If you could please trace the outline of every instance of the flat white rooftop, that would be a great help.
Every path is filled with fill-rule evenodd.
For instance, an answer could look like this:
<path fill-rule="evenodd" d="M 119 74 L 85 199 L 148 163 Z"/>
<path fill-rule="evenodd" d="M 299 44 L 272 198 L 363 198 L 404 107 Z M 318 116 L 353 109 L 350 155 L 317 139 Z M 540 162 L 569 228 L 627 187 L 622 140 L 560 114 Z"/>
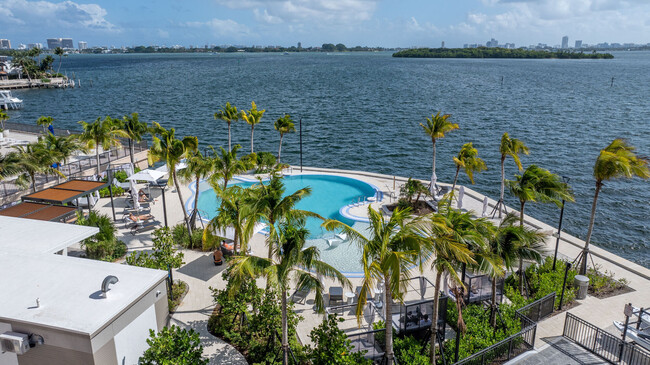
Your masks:
<path fill-rule="evenodd" d="M 0 216 L 0 252 L 24 253 L 39 254 L 51 254 L 60 251 L 85 239 L 99 232 L 98 227 L 91 227 L 36 220 L 3 216 Z"/>
<path fill-rule="evenodd" d="M 0 322 L 7 320 L 40 325 L 93 336 L 141 297 L 166 278 L 167 272 L 93 260 L 51 254 L 37 255 L 16 253 L 0 254 Z M 102 280 L 109 275 L 113 275 L 120 279 L 118 283 L 112 284 L 106 298 L 100 298 Z M 36 309 L 36 298 L 40 299 L 40 306 Z"/>

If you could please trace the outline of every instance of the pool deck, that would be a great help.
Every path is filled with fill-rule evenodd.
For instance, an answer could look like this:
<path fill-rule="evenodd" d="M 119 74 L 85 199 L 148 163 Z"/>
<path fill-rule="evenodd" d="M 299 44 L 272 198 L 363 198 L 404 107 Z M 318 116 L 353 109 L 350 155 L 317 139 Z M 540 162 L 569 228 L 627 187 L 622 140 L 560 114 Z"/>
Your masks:
<path fill-rule="evenodd" d="M 209 287 L 224 289 L 226 284 L 221 278 L 222 267 L 215 267 L 211 261 L 211 253 L 183 250 L 185 254 L 185 265 L 174 271 L 174 278 L 189 282 L 190 290 L 178 309 L 171 317 L 170 322 L 180 324 L 199 330 L 205 348 L 204 353 L 211 358 L 211 363 L 222 363 L 243 364 L 243 358 L 230 346 L 208 334 L 206 327 L 208 318 L 214 306 Z M 600 299 L 590 296 L 568 311 L 602 328 L 608 328 L 614 320 L 623 320 L 623 304 L 630 303 L 637 306 L 647 307 L 650 302 L 650 270 L 592 245 L 591 250 L 594 262 L 618 278 L 626 278 L 634 291 L 605 299 Z M 390 201 L 390 192 L 399 192 L 399 188 L 408 178 L 364 172 L 303 167 L 303 174 L 334 174 L 358 179 L 376 186 L 384 193 L 383 201 L 372 203 L 373 208 L 380 209 L 382 204 Z M 307 298 L 306 304 L 297 304 L 294 310 L 305 318 L 298 326 L 298 335 L 303 343 L 310 343 L 309 332 L 322 321 L 323 317 L 313 311 L 313 295 Z M 542 339 L 563 335 L 564 314 L 559 314 L 538 323 L 536 347 L 540 348 L 546 344 Z M 152 245 L 150 231 L 133 236 L 124 229 L 122 224 L 118 224 L 120 237 L 127 245 L 130 251 L 149 249 Z M 170 227 L 183 221 L 183 216 L 179 200 L 174 188 L 169 186 L 166 192 L 167 214 Z M 559 248 L 559 257 L 573 260 L 579 253 L 584 242 L 563 232 Z M 481 213 L 483 204 L 483 195 L 466 187 L 462 208 Z M 255 255 L 266 256 L 265 235 L 256 233 L 250 244 Z M 160 189 L 152 190 L 156 202 L 151 205 L 151 213 L 163 224 L 162 202 Z M 555 232 L 557 228 L 525 215 L 525 224 L 548 233 Z M 104 214 L 111 214 L 110 201 L 102 198 L 96 207 Z M 364 217 L 368 205 L 350 208 L 350 213 Z M 183 184 L 181 191 L 186 202 L 193 195 L 188 184 Z M 549 253 L 553 253 L 556 238 L 550 236 L 546 242 Z M 123 198 L 116 198 L 118 220 L 124 205 Z M 430 269 L 421 274 L 433 282 L 436 274 Z M 360 285 L 361 279 L 351 277 L 352 287 Z M 488 197 L 488 214 L 496 202 Z M 323 285 L 327 288 L 338 284 L 326 279 Z M 293 167 L 289 173 L 298 174 L 299 168 Z M 420 275 L 414 270 L 413 276 Z M 345 321 L 355 326 L 353 321 Z"/>

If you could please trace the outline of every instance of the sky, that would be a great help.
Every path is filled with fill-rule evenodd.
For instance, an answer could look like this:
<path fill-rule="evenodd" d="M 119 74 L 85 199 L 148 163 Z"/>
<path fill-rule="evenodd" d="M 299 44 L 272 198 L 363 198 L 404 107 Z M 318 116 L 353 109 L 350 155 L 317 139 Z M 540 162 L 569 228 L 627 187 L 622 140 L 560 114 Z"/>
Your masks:
<path fill-rule="evenodd" d="M 178 45 L 270 45 L 291 46 L 301 42 L 303 47 L 319 46 L 325 43 L 342 43 L 348 46 L 422 47 L 439 47 L 444 40 L 447 47 L 461 47 L 466 43 L 485 43 L 492 38 L 522 46 L 540 43 L 560 45 L 562 36 L 567 35 L 571 46 L 578 39 L 588 44 L 603 43 L 650 43 L 650 0 L 367 0 L 90 0 L 60 1 L 0 0 L 0 38 L 8 38 L 15 49 L 21 43 L 44 43 L 47 38 L 73 38 L 75 45 L 81 40 L 93 46 Z"/>

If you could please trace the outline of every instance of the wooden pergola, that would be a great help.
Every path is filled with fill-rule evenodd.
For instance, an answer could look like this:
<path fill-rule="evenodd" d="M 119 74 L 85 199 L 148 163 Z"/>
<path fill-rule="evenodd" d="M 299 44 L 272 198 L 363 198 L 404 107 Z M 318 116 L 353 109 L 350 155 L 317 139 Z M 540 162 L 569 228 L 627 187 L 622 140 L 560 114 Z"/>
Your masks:
<path fill-rule="evenodd" d="M 71 203 L 82 197 L 87 197 L 88 209 L 90 212 L 90 195 L 95 192 L 103 188 L 108 187 L 109 189 L 114 221 L 115 219 L 115 212 L 111 185 L 110 181 L 106 182 L 83 180 L 71 180 L 40 191 L 22 197 L 22 201 L 26 202 L 46 204 L 61 206 Z M 78 208 L 80 205 L 76 204 Z"/>
<path fill-rule="evenodd" d="M 74 214 L 77 208 L 73 207 L 46 204 L 42 203 L 23 202 L 16 205 L 0 210 L 0 216 L 6 216 L 19 218 L 23 218 L 47 221 L 62 221 L 73 214 Z"/>

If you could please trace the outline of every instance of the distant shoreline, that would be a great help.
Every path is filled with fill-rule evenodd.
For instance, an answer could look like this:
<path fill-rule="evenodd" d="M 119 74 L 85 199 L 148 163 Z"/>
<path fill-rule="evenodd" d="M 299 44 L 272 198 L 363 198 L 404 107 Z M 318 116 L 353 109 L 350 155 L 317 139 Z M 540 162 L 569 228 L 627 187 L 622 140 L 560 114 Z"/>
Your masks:
<path fill-rule="evenodd" d="M 598 53 L 594 52 L 590 53 L 567 51 L 563 50 L 553 51 L 495 48 L 480 47 L 476 48 L 423 48 L 404 50 L 394 53 L 392 57 L 411 58 L 494 58 L 517 59 L 614 59 L 613 55 L 609 53 Z"/>

